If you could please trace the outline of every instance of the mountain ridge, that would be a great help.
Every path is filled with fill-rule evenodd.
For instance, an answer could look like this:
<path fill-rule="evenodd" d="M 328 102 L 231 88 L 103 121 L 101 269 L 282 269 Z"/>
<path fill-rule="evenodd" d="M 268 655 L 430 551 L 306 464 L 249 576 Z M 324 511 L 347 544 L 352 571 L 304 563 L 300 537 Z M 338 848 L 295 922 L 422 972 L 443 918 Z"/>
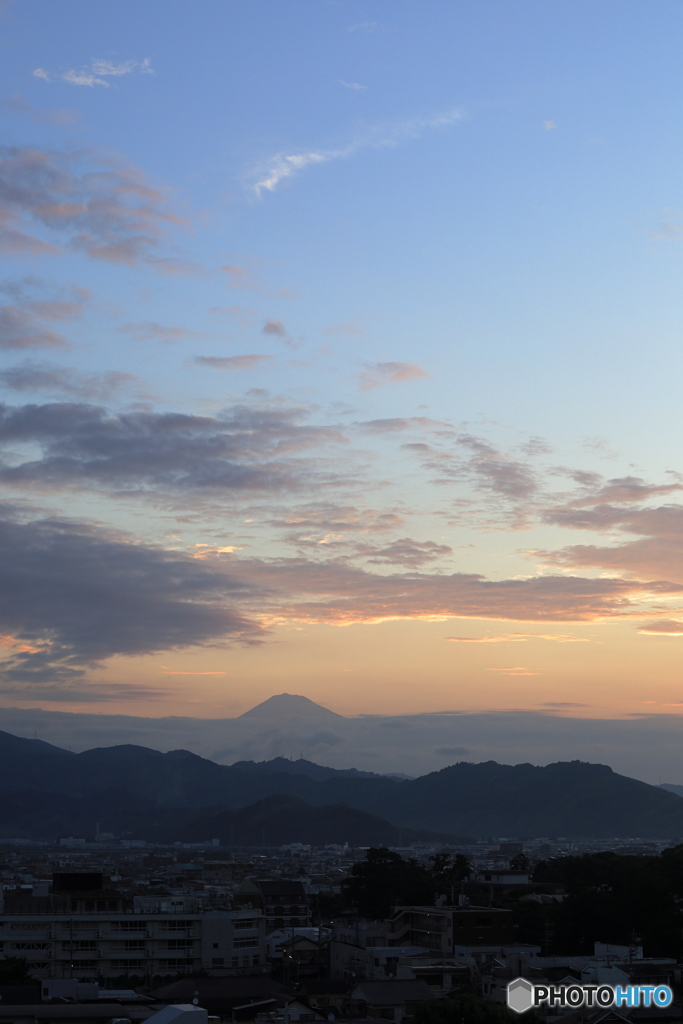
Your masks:
<path fill-rule="evenodd" d="M 221 765 L 186 750 L 163 752 L 132 744 L 96 748 L 73 754 L 0 732 L 0 790 L 6 802 L 26 790 L 66 801 L 80 801 L 85 809 L 112 790 L 112 780 L 122 800 L 143 801 L 158 817 L 173 808 L 184 811 L 194 807 L 195 817 L 206 816 L 209 809 L 237 810 L 272 796 L 295 798 L 317 808 L 339 804 L 380 818 L 394 827 L 454 835 L 542 836 L 683 838 L 683 799 L 675 793 L 615 773 L 609 766 L 578 761 L 558 762 L 541 767 L 526 763 L 505 766 L 495 761 L 477 763 L 462 761 L 415 779 L 400 780 L 325 768 L 304 761 L 300 768 L 320 770 L 319 778 L 289 770 L 273 770 L 272 764 Z M 288 769 L 298 763 L 286 762 Z"/>

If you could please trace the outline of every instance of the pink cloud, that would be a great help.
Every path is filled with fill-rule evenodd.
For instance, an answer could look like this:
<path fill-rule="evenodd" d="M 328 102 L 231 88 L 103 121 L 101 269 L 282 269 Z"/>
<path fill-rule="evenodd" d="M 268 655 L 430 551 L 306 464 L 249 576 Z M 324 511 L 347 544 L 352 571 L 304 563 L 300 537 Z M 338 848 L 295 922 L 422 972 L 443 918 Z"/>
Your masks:
<path fill-rule="evenodd" d="M 206 366 L 215 369 L 232 371 L 250 369 L 255 366 L 264 361 L 268 362 L 273 360 L 270 356 L 261 354 L 249 354 L 226 357 L 196 356 L 194 360 L 195 364 Z"/>
<path fill-rule="evenodd" d="M 67 245 L 95 259 L 132 265 L 141 262 L 154 262 L 162 237 L 171 226 L 183 225 L 185 220 L 169 210 L 167 193 L 150 184 L 142 173 L 130 165 L 89 153 L 90 167 L 79 175 L 73 171 L 74 157 L 70 153 L 44 152 L 33 147 L 0 147 L 0 224 L 5 228 L 3 245 L 18 251 L 39 252 L 54 250 L 44 239 L 25 234 L 22 223 L 31 222 L 65 237 Z"/>
<path fill-rule="evenodd" d="M 381 362 L 367 366 L 367 370 L 358 375 L 360 391 L 365 392 L 390 383 L 403 382 L 426 378 L 430 375 L 416 363 L 396 362 Z"/>

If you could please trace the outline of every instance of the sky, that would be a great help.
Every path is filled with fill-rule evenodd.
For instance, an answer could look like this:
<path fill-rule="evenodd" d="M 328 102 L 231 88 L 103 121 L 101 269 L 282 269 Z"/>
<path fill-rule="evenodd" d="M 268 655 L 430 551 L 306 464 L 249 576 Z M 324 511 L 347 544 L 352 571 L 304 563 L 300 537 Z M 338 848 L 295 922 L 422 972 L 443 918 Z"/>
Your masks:
<path fill-rule="evenodd" d="M 683 151 L 680 47 L 683 7 L 677 0 L 479 0 L 201 0 L 106 0 L 60 4 L 4 0 L 0 19 L 0 706 L 119 715 L 233 717 L 277 692 L 300 693 L 342 715 L 525 711 L 551 716 L 620 719 L 683 714 L 683 454 L 681 450 Z"/>

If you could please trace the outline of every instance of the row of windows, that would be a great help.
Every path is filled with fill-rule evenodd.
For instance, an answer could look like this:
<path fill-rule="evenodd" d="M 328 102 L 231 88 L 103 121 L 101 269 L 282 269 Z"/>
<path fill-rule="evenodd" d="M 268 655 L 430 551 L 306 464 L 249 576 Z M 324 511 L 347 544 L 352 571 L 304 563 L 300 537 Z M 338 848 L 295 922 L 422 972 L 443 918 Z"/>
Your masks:
<path fill-rule="evenodd" d="M 99 913 L 106 912 L 119 912 L 121 908 L 121 901 L 117 900 L 71 900 L 71 907 L 72 912 L 90 913 L 95 912 Z"/>
<path fill-rule="evenodd" d="M 259 956 L 255 955 L 250 958 L 248 955 L 243 955 L 241 958 L 237 956 L 232 957 L 230 966 L 233 968 L 255 966 L 259 966 Z M 215 968 L 223 968 L 226 966 L 224 957 L 213 958 L 212 965 Z"/>
<path fill-rule="evenodd" d="M 98 950 L 101 940 L 76 940 L 72 941 L 62 941 L 63 950 Z M 126 940 L 114 940 L 111 944 L 115 949 L 136 950 L 146 950 L 149 940 L 141 939 L 130 939 Z M 194 949 L 194 943 L 193 939 L 168 939 L 166 940 L 156 940 L 165 943 L 164 947 L 170 950 L 181 949 Z M 11 948 L 15 949 L 22 948 L 50 948 L 50 943 L 14 943 Z"/>
<path fill-rule="evenodd" d="M 156 968 L 167 968 L 171 969 L 194 968 L 194 960 L 190 958 L 168 958 L 155 961 Z M 146 970 L 150 964 L 148 960 L 130 959 L 116 959 L 110 961 L 111 967 L 123 970 L 137 969 Z M 230 967 L 235 968 L 255 966 L 259 966 L 260 961 L 258 955 L 243 955 L 230 957 Z M 74 959 L 71 963 L 75 970 L 90 970 L 101 969 L 103 961 L 92 959 Z M 48 969 L 49 961 L 27 961 L 27 969 L 41 971 Z M 212 966 L 217 969 L 225 968 L 225 957 L 212 959 Z"/>

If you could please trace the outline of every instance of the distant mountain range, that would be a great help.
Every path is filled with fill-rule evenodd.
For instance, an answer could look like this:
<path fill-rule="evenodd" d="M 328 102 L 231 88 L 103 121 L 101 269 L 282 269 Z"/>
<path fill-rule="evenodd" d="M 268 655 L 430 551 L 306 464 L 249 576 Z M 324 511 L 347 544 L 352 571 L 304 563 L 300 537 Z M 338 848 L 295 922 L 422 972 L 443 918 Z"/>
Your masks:
<path fill-rule="evenodd" d="M 247 836 L 259 843 L 267 826 L 269 844 L 298 841 L 402 844 L 417 838 L 437 840 L 457 836 L 531 836 L 683 838 L 683 800 L 680 795 L 615 773 L 608 766 L 571 761 L 544 766 L 459 763 L 414 779 L 400 780 L 351 769 L 331 769 L 303 759 L 220 765 L 183 749 L 164 753 L 140 746 L 122 745 L 73 753 L 35 739 L 24 739 L 5 732 L 0 733 L 0 837 L 54 838 L 66 834 L 94 834 L 97 821 L 103 831 L 136 833 L 136 837 L 169 841 L 214 838 L 243 845 Z"/>
<path fill-rule="evenodd" d="M 237 718 L 207 719 L 171 716 L 157 718 L 13 708 L 0 708 L 0 728 L 18 736 L 38 737 L 60 747 L 80 751 L 129 743 L 163 751 L 185 749 L 220 764 L 294 757 L 344 770 L 353 766 L 367 773 L 407 773 L 408 777 L 423 776 L 460 760 L 479 762 L 493 760 L 513 765 L 526 760 L 538 765 L 575 760 L 608 763 L 620 774 L 653 782 L 661 777 L 683 785 L 683 715 L 649 714 L 621 719 L 573 718 L 571 708 L 548 707 L 535 711 L 513 710 L 479 713 L 454 710 L 427 713 L 344 716 L 298 694 L 276 694 Z"/>

